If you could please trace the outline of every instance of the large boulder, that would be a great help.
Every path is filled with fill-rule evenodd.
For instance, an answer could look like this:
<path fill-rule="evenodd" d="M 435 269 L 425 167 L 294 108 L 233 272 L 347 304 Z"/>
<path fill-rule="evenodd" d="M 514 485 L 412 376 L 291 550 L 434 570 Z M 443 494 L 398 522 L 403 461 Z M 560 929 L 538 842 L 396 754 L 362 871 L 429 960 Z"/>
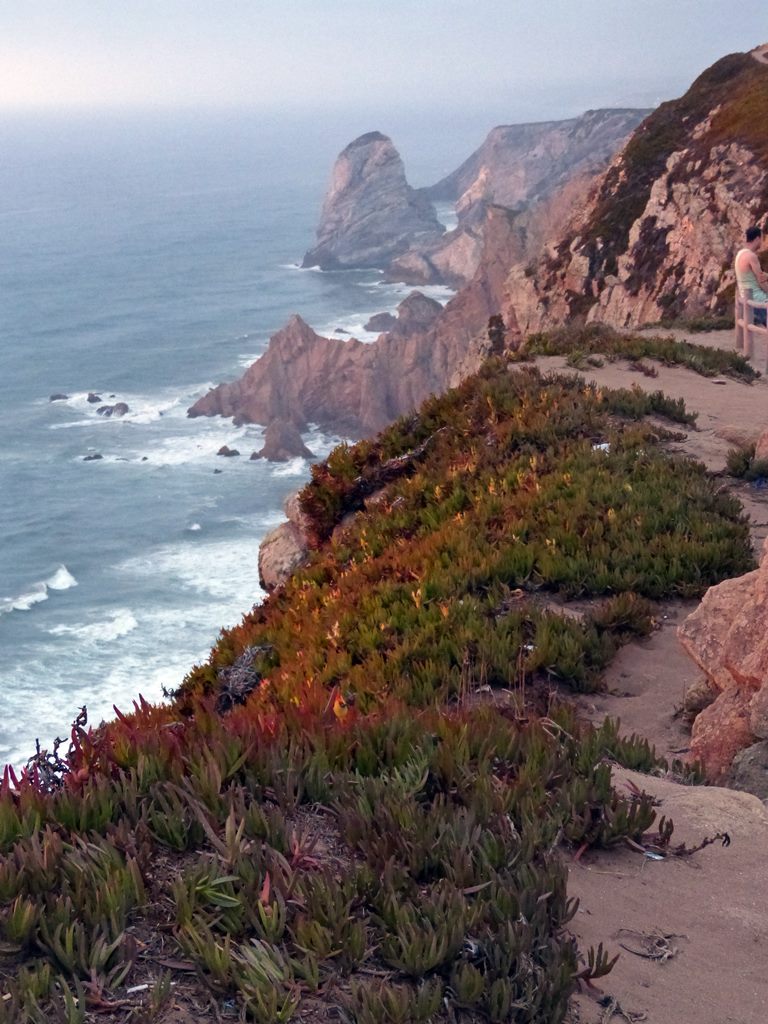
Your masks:
<path fill-rule="evenodd" d="M 264 459 L 277 462 L 285 462 L 297 457 L 308 459 L 315 459 L 314 454 L 304 443 L 297 427 L 293 423 L 280 419 L 275 419 L 268 426 L 265 433 L 264 444 L 260 450 L 251 454 L 251 460 Z"/>
<path fill-rule="evenodd" d="M 691 753 L 704 764 L 709 779 L 716 780 L 726 775 L 736 754 L 759 738 L 768 737 L 768 632 L 765 625 L 768 614 L 768 541 L 765 542 L 760 566 L 757 570 L 709 588 L 698 608 L 679 626 L 678 635 L 685 650 L 702 669 L 718 695 L 714 701 L 698 715 L 693 725 Z"/>
<path fill-rule="evenodd" d="M 258 563 L 260 584 L 264 590 L 271 591 L 283 584 L 297 568 L 303 564 L 309 553 L 307 538 L 307 523 L 298 501 L 298 494 L 292 494 L 286 501 L 284 507 L 288 520 L 269 533 L 260 545 Z"/>
<path fill-rule="evenodd" d="M 362 267 L 385 268 L 391 260 L 417 242 L 424 243 L 439 238 L 443 229 L 429 200 L 408 185 L 402 161 L 391 140 L 381 133 L 374 131 L 361 136 L 349 144 L 337 158 L 322 209 L 315 247 L 307 252 L 303 261 L 303 267 L 319 266 L 329 270 Z"/>

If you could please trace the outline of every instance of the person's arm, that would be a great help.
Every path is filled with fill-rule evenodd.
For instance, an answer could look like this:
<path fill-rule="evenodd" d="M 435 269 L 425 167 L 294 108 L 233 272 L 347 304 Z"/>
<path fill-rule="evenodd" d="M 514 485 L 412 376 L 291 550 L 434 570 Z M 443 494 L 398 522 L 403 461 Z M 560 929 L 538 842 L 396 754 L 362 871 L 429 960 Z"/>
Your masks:
<path fill-rule="evenodd" d="M 753 272 L 758 283 L 763 290 L 768 290 L 768 276 L 763 271 L 758 257 L 756 253 L 750 251 L 748 258 L 748 263 Z"/>

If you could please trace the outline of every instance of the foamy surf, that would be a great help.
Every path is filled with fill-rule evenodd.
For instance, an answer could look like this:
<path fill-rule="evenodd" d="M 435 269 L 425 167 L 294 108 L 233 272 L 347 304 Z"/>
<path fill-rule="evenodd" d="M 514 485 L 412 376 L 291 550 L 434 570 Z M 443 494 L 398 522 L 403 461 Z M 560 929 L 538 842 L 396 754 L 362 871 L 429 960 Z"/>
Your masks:
<path fill-rule="evenodd" d="M 125 636 L 137 628 L 138 622 L 130 609 L 118 609 L 107 618 L 99 621 L 78 626 L 61 625 L 53 627 L 49 631 L 52 636 L 71 636 L 82 642 L 90 644 L 99 644 L 112 642 Z"/>
<path fill-rule="evenodd" d="M 272 470 L 272 476 L 277 478 L 284 477 L 305 476 L 307 471 L 308 461 L 301 457 L 296 457 L 288 462 L 278 466 Z"/>
<path fill-rule="evenodd" d="M 28 611 L 36 605 L 48 599 L 48 590 L 61 591 L 77 586 L 77 581 L 64 564 L 60 565 L 50 578 L 32 583 L 19 594 L 11 597 L 0 598 L 0 616 L 16 611 Z"/>

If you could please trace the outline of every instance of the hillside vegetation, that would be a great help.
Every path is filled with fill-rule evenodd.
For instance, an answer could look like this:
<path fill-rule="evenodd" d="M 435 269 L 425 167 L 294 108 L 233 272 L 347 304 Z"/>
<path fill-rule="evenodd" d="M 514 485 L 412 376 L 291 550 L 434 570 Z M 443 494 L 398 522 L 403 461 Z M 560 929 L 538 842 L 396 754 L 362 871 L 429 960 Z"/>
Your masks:
<path fill-rule="evenodd" d="M 611 968 L 602 950 L 578 951 L 566 927 L 574 913 L 560 852 L 642 839 L 664 849 L 673 831 L 646 798 L 615 794 L 608 759 L 651 771 L 659 762 L 644 740 L 620 740 L 616 722 L 596 729 L 576 721 L 567 693 L 599 688 L 601 672 L 622 642 L 652 630 L 655 600 L 702 593 L 710 584 L 753 567 L 747 524 L 735 499 L 717 492 L 702 465 L 666 453 L 664 441 L 695 417 L 661 393 L 599 389 L 576 377 L 547 377 L 493 360 L 476 376 L 369 441 L 336 449 L 300 495 L 315 547 L 310 564 L 218 640 L 207 663 L 192 670 L 171 704 L 155 707 L 143 703 L 95 732 L 76 722 L 67 762 L 43 753 L 21 780 L 7 769 L 0 793 L 0 1021 L 175 1021 L 185 1006 L 198 1020 L 309 1021 L 337 1021 L 336 1008 L 353 1024 L 562 1021 L 574 986 Z M 397 472 L 383 491 L 375 485 L 393 465 Z"/>

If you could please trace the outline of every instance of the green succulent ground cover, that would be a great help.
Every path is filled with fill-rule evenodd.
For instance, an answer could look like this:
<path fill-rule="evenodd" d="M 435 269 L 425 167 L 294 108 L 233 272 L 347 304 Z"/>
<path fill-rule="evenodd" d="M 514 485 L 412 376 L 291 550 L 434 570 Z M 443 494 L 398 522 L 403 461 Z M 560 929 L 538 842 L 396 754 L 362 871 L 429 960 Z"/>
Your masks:
<path fill-rule="evenodd" d="M 649 336 L 644 333 L 634 334 L 620 333 L 604 325 L 594 324 L 583 327 L 570 326 L 548 332 L 530 335 L 519 358 L 538 355 L 566 355 L 576 367 L 587 365 L 589 356 L 600 355 L 609 360 L 624 359 L 637 362 L 643 359 L 649 359 L 667 366 L 681 366 L 707 377 L 726 375 L 745 382 L 751 382 L 760 376 L 745 358 L 734 351 L 706 347 L 665 337 Z"/>
<path fill-rule="evenodd" d="M 546 377 L 493 360 L 478 375 L 367 442 L 338 448 L 314 473 L 300 500 L 317 548 L 305 568 L 219 639 L 207 663 L 191 671 L 173 702 L 155 708 L 144 703 L 93 733 L 77 724 L 66 766 L 38 767 L 20 781 L 7 772 L 0 790 L 0 1021 L 177 1021 L 178 1007 L 194 1009 L 196 1020 L 287 1021 L 300 1012 L 316 1022 L 346 1019 L 354 1024 L 560 1022 L 578 980 L 598 977 L 610 967 L 602 950 L 578 952 L 566 928 L 574 912 L 560 851 L 640 839 L 655 827 L 659 844 L 669 843 L 670 823 L 656 822 L 650 799 L 616 795 L 606 758 L 649 771 L 659 764 L 645 741 L 620 739 L 614 722 L 597 729 L 580 723 L 561 699 L 562 689 L 593 690 L 617 646 L 652 629 L 653 599 L 699 593 L 710 584 L 753 567 L 747 525 L 736 501 L 716 491 L 701 465 L 665 453 L 663 432 L 643 421 L 649 413 L 688 423 L 682 404 L 637 390 L 602 391 L 575 377 Z M 407 469 L 356 517 L 382 467 L 395 458 Z M 247 658 L 251 695 L 232 691 L 230 672 Z M 558 614 L 570 599 L 579 599 L 581 616 Z"/>

